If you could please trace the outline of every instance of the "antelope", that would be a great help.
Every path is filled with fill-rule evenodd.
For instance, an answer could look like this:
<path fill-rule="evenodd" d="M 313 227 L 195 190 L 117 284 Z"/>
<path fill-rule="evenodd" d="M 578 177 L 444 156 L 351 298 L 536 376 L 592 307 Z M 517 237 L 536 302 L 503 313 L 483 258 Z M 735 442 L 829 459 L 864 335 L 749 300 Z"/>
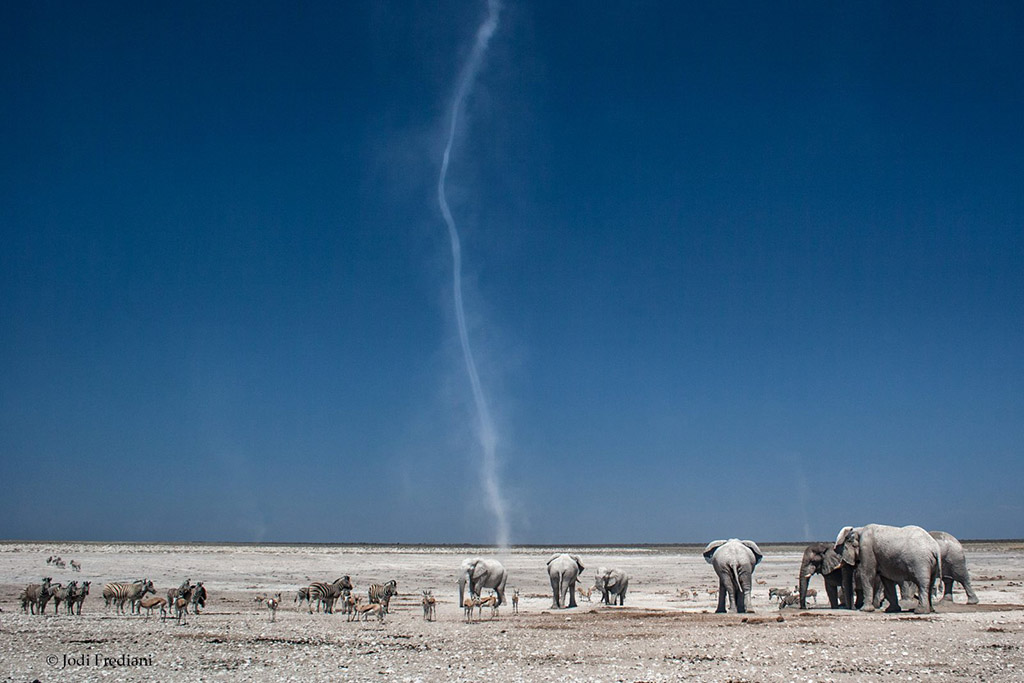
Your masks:
<path fill-rule="evenodd" d="M 176 597 L 173 604 L 178 624 L 181 625 L 187 625 L 187 617 L 189 600 L 183 597 Z"/>
<path fill-rule="evenodd" d="M 471 596 L 467 596 L 464 600 L 463 605 L 467 622 L 472 622 L 472 616 L 473 610 L 479 603 L 479 598 Z"/>
<path fill-rule="evenodd" d="M 482 611 L 484 607 L 490 607 L 491 611 L 491 616 L 492 620 L 497 614 L 498 608 L 498 599 L 496 595 L 489 596 L 477 599 L 478 617 L 479 619 L 482 615 Z"/>
<path fill-rule="evenodd" d="M 344 597 L 343 610 L 348 616 L 346 621 L 358 620 L 358 614 L 357 610 L 360 606 L 361 600 L 361 596 L 357 596 L 350 593 Z"/>
<path fill-rule="evenodd" d="M 591 600 L 592 588 L 585 589 L 581 586 L 577 586 L 577 592 L 582 600 L 584 597 L 589 603 Z"/>
<path fill-rule="evenodd" d="M 276 593 L 273 597 L 265 599 L 265 603 L 268 608 L 271 612 L 271 620 L 272 622 L 276 621 L 276 612 L 281 601 L 282 593 Z"/>
<path fill-rule="evenodd" d="M 355 610 L 362 615 L 364 621 L 366 621 L 371 613 L 376 614 L 378 621 L 383 621 L 384 615 L 383 607 L 381 603 L 369 603 L 365 605 L 356 605 Z"/>
<path fill-rule="evenodd" d="M 140 602 L 140 612 L 142 608 L 147 609 L 147 619 L 151 614 L 153 609 L 159 607 L 161 614 L 161 620 L 165 619 L 167 615 L 167 600 L 161 597 L 152 596 L 143 598 Z"/>
<path fill-rule="evenodd" d="M 514 588 L 513 591 L 511 600 L 512 602 L 512 608 L 513 614 L 519 614 L 519 597 L 520 593 L 518 588 Z"/>
<path fill-rule="evenodd" d="M 433 621 L 435 617 L 436 601 L 430 590 L 423 590 L 423 595 L 422 602 L 424 618 L 425 621 Z"/>

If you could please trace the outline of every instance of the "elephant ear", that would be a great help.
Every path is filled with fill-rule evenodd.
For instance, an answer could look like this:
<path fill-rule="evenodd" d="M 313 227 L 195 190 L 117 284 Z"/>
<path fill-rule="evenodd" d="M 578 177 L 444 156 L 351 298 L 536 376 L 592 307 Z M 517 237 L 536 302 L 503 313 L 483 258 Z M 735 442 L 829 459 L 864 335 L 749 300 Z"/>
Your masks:
<path fill-rule="evenodd" d="M 828 548 L 824 553 L 821 564 L 821 573 L 824 575 L 830 574 L 838 568 L 839 568 L 843 561 L 841 556 L 836 552 L 834 548 Z"/>
<path fill-rule="evenodd" d="M 849 533 L 855 528 L 851 526 L 844 526 L 840 531 L 837 536 L 836 541 L 834 545 L 835 550 L 838 552 L 840 548 L 845 542 Z"/>
<path fill-rule="evenodd" d="M 576 563 L 578 568 L 581 575 L 585 569 L 585 568 L 580 559 L 577 555 L 569 555 Z"/>
<path fill-rule="evenodd" d="M 716 540 L 707 545 L 702 553 L 707 563 L 711 564 L 716 550 L 727 542 L 726 540 Z"/>
<path fill-rule="evenodd" d="M 837 538 L 836 552 L 841 549 L 843 562 L 852 566 L 856 565 L 859 558 L 860 534 L 859 528 L 845 527 L 838 540 Z"/>
<path fill-rule="evenodd" d="M 763 558 L 763 554 L 755 542 L 749 540 L 745 540 L 741 542 L 754 553 L 755 557 L 755 567 Z"/>

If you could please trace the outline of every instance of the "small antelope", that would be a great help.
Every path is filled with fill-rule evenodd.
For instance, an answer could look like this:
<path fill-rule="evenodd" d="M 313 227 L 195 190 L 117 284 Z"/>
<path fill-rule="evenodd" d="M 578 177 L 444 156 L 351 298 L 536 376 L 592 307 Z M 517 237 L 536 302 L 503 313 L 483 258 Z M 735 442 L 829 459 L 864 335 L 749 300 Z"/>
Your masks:
<path fill-rule="evenodd" d="M 348 614 L 347 621 L 358 620 L 358 614 L 357 609 L 359 608 L 362 597 L 350 594 L 344 597 L 343 612 Z"/>
<path fill-rule="evenodd" d="M 183 597 L 176 597 L 174 601 L 173 605 L 176 618 L 179 625 L 187 625 L 187 617 L 189 600 Z"/>
<path fill-rule="evenodd" d="M 371 613 L 376 615 L 378 620 L 382 622 L 384 617 L 383 605 L 379 603 L 369 603 L 365 605 L 356 605 L 355 610 L 362 615 L 364 621 L 366 621 Z"/>
<path fill-rule="evenodd" d="M 755 582 L 759 585 L 765 585 L 767 584 L 767 580 L 761 579 L 755 579 Z"/>
<path fill-rule="evenodd" d="M 577 592 L 582 600 L 584 598 L 589 602 L 591 602 L 592 588 L 587 588 L 585 589 L 581 586 L 577 586 Z"/>
<path fill-rule="evenodd" d="M 514 588 L 513 591 L 511 600 L 512 604 L 512 608 L 513 614 L 519 614 L 519 598 L 520 594 L 518 588 Z"/>
<path fill-rule="evenodd" d="M 267 607 L 271 612 L 271 620 L 272 622 L 276 621 L 276 613 L 281 601 L 282 593 L 276 593 L 273 597 L 264 599 Z"/>
<path fill-rule="evenodd" d="M 141 609 L 147 609 L 147 619 L 151 614 L 153 609 L 159 607 L 161 614 L 161 620 L 165 619 L 167 615 L 167 602 L 164 598 L 154 596 L 142 598 L 139 603 Z"/>
<path fill-rule="evenodd" d="M 477 599 L 478 617 L 479 619 L 482 615 L 482 611 L 484 607 L 489 607 L 491 610 L 491 617 L 492 619 L 496 617 L 498 609 L 498 599 L 496 595 L 492 595 L 490 596 Z"/>
<path fill-rule="evenodd" d="M 817 590 L 813 588 L 808 588 L 806 591 L 805 596 L 812 599 L 816 605 L 817 601 L 816 597 L 817 595 Z"/>
<path fill-rule="evenodd" d="M 472 622 L 472 616 L 473 610 L 479 603 L 479 598 L 468 596 L 464 599 L 463 606 L 465 613 L 466 619 L 468 622 Z"/>
<path fill-rule="evenodd" d="M 777 599 L 781 602 L 788 596 L 792 594 L 791 590 L 787 588 L 769 588 L 769 600 Z"/>
<path fill-rule="evenodd" d="M 77 562 L 75 560 L 71 560 L 70 565 L 73 571 L 78 572 L 82 571 L 81 570 L 81 565 Z"/>
<path fill-rule="evenodd" d="M 424 620 L 427 621 L 433 621 L 435 617 L 436 605 L 436 600 L 432 594 L 432 591 L 424 589 L 422 601 Z"/>

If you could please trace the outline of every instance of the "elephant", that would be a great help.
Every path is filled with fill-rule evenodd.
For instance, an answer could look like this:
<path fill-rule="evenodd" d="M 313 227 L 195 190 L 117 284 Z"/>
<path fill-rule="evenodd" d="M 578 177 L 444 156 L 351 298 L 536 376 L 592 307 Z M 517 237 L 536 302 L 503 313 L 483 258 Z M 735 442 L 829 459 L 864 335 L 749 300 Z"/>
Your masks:
<path fill-rule="evenodd" d="M 904 581 L 913 581 L 919 592 L 918 606 L 914 610 L 920 614 L 932 612 L 931 587 L 941 574 L 941 553 L 938 542 L 920 526 L 897 527 L 875 524 L 870 524 L 862 527 L 845 527 L 839 532 L 834 548 L 846 564 L 852 567 L 865 593 L 863 611 L 874 611 L 880 602 L 876 595 L 876 581 L 880 581 L 888 604 L 887 612 L 901 611 L 895 585 Z M 853 587 L 844 577 L 844 593 L 851 596 Z"/>
<path fill-rule="evenodd" d="M 703 552 L 704 559 L 713 566 L 719 578 L 718 603 L 716 613 L 726 613 L 726 597 L 736 606 L 737 613 L 746 613 L 750 602 L 751 594 L 752 574 L 756 565 L 762 560 L 763 555 L 754 541 L 734 539 L 717 540 L 708 544 Z"/>
<path fill-rule="evenodd" d="M 497 607 L 505 603 L 504 593 L 507 580 L 507 571 L 500 562 L 494 559 L 475 557 L 466 559 L 462 562 L 458 581 L 459 589 L 459 605 L 464 604 L 466 583 L 468 583 L 470 597 L 477 597 L 482 589 L 489 588 L 496 591 L 498 598 Z"/>
<path fill-rule="evenodd" d="M 575 598 L 576 585 L 579 575 L 583 573 L 584 568 L 578 556 L 563 553 L 554 555 L 546 562 L 553 595 L 552 609 L 558 609 L 563 607 L 576 608 L 577 604 Z M 567 606 L 565 603 L 567 591 L 569 599 Z"/>
<path fill-rule="evenodd" d="M 833 543 L 825 542 L 815 542 L 806 547 L 802 557 L 798 578 L 799 600 L 800 609 L 807 609 L 806 602 L 809 581 L 814 574 L 821 574 L 824 580 L 825 588 L 831 608 L 836 609 L 840 608 L 839 591 L 843 584 L 843 570 L 852 574 L 852 567 L 843 564 L 840 556 L 835 552 Z"/>
<path fill-rule="evenodd" d="M 959 582 L 963 587 L 968 598 L 967 604 L 978 604 L 979 600 L 971 585 L 965 554 L 962 546 L 958 539 L 946 532 L 938 531 L 932 531 L 928 533 L 938 542 L 941 556 L 941 569 L 942 573 L 935 588 L 942 593 L 940 601 L 953 600 L 952 590 L 954 581 Z M 902 597 L 907 598 L 917 597 L 916 587 L 910 582 L 905 582 L 901 587 Z"/>
<path fill-rule="evenodd" d="M 629 577 L 624 571 L 614 568 L 599 567 L 596 574 L 594 588 L 600 590 L 602 595 L 602 603 L 606 605 L 624 605 L 629 583 Z"/>
<path fill-rule="evenodd" d="M 979 600 L 971 585 L 966 558 L 962 545 L 958 539 L 949 533 L 941 531 L 932 531 L 928 533 L 938 542 L 941 558 L 941 573 L 940 577 L 943 593 L 940 601 L 953 600 L 952 590 L 954 581 L 960 582 L 967 596 L 967 604 L 978 604 Z"/>

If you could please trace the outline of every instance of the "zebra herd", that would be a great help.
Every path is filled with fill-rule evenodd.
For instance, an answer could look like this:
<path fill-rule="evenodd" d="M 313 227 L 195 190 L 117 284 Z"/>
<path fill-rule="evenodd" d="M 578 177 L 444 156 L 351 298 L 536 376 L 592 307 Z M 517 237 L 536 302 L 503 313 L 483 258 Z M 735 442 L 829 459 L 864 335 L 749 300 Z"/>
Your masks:
<path fill-rule="evenodd" d="M 59 583 L 54 584 L 51 577 L 45 577 L 40 584 L 30 584 L 23 590 L 19 596 L 23 611 L 27 613 L 31 610 L 32 614 L 43 614 L 48 603 L 53 599 L 55 615 L 59 613 L 60 603 L 64 603 L 67 614 L 81 615 L 82 604 L 89 593 L 91 581 L 84 581 L 80 584 L 76 581 L 70 582 L 67 586 L 63 586 Z"/>
<path fill-rule="evenodd" d="M 166 615 L 166 606 L 170 606 L 180 622 L 190 609 L 195 615 L 206 605 L 207 593 L 201 581 L 193 585 L 188 578 L 178 588 L 170 589 L 166 600 L 157 597 L 147 598 L 151 593 L 155 597 L 156 590 L 152 581 L 147 578 L 130 582 L 112 582 L 105 585 L 102 592 L 106 609 L 114 606 L 117 613 L 124 614 L 126 604 L 131 614 L 140 614 L 143 608 L 150 610 L 159 607 Z M 72 581 L 66 586 L 52 581 L 52 577 L 44 577 L 42 582 L 29 584 L 21 592 L 19 596 L 23 612 L 42 615 L 47 605 L 53 600 L 55 614 L 59 613 L 60 604 L 64 603 L 67 614 L 81 615 L 82 606 L 90 590 L 91 581 Z"/>
<path fill-rule="evenodd" d="M 365 619 L 372 612 L 377 614 L 380 621 L 388 611 L 391 597 L 398 596 L 397 581 L 391 580 L 383 584 L 377 583 L 370 584 L 367 590 L 368 605 L 361 605 L 361 598 L 352 594 L 354 587 L 349 576 L 345 575 L 332 582 L 314 582 L 305 587 L 298 589 L 295 600 L 301 608 L 303 602 L 308 602 L 308 611 L 312 615 L 314 602 L 319 613 L 322 606 L 324 614 L 332 614 L 339 599 L 342 605 L 341 613 L 348 615 L 350 620 L 361 615 Z M 277 602 L 272 605 L 268 601 L 268 605 L 276 617 Z M 265 598 L 257 598 L 257 602 L 265 602 Z"/>

